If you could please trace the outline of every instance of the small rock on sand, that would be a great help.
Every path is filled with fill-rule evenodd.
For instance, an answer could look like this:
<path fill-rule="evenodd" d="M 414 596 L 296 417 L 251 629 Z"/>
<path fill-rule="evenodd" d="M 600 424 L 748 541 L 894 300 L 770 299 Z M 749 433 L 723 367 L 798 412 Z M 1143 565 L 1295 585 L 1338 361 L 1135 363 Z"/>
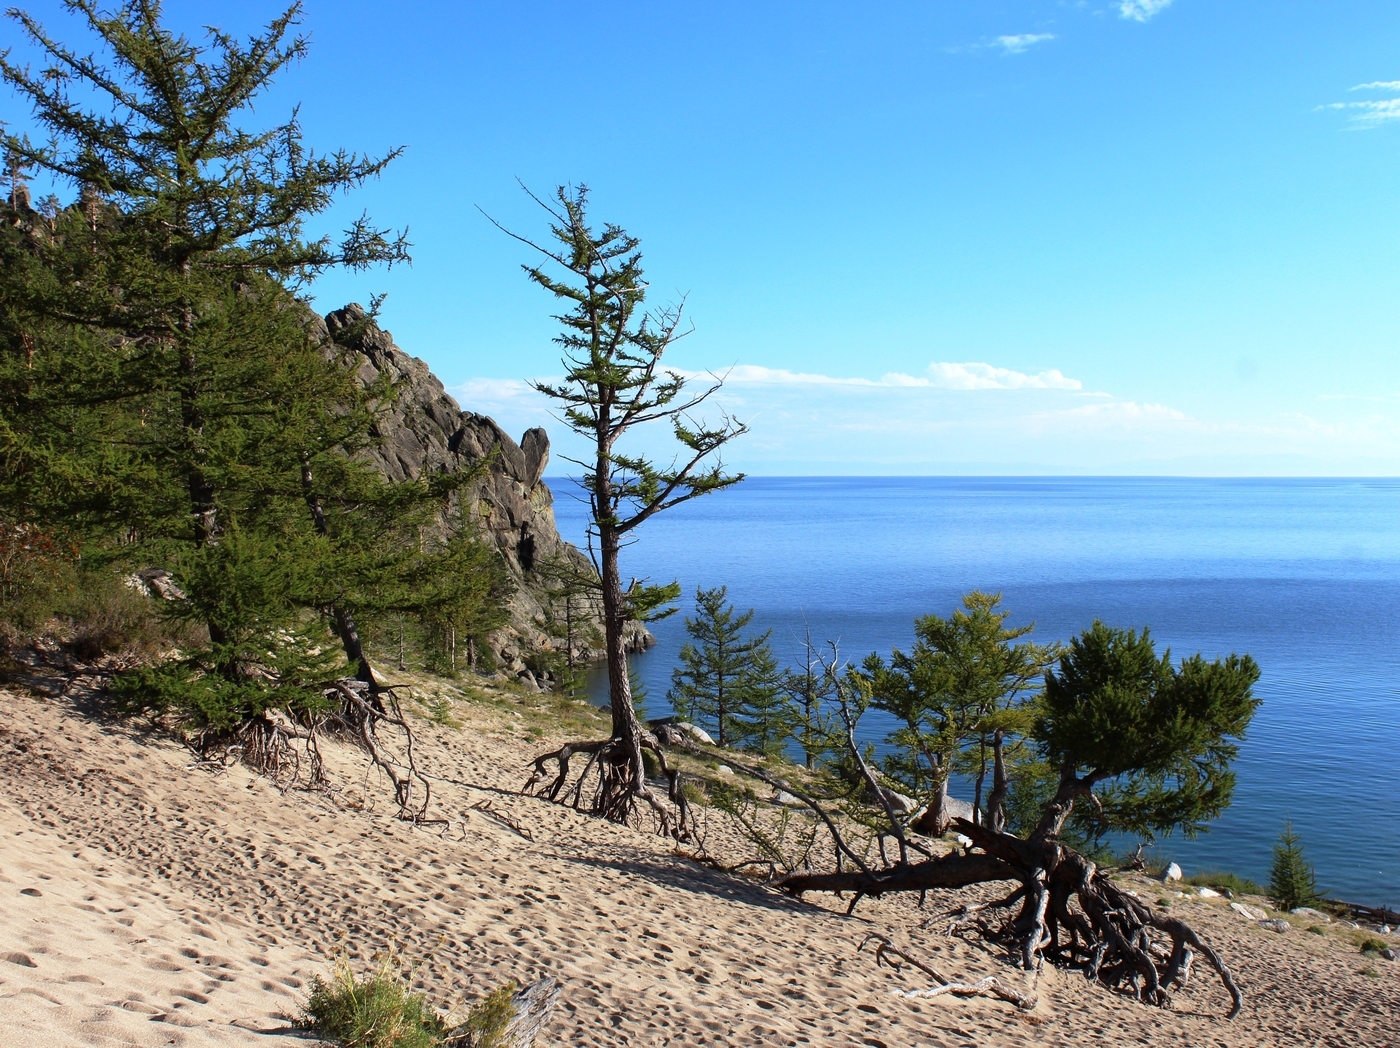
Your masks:
<path fill-rule="evenodd" d="M 1248 920 L 1257 921 L 1267 920 L 1268 916 L 1265 911 L 1239 902 L 1231 902 L 1230 908 Z"/>
<path fill-rule="evenodd" d="M 1205 898 L 1217 898 L 1221 897 L 1221 893 L 1208 887 L 1200 887 L 1197 891 L 1197 896 Z"/>
<path fill-rule="evenodd" d="M 1289 923 L 1281 918 L 1263 920 L 1258 922 L 1259 927 L 1281 934 L 1287 933 L 1290 929 Z"/>
<path fill-rule="evenodd" d="M 1297 907 L 1290 912 L 1294 915 L 1306 917 L 1323 922 L 1330 922 L 1332 918 L 1326 914 L 1316 909 L 1309 907 Z"/>
<path fill-rule="evenodd" d="M 1182 869 L 1178 864 L 1173 862 L 1167 868 L 1163 878 L 1165 882 L 1181 881 L 1183 877 Z"/>
<path fill-rule="evenodd" d="M 720 765 L 714 770 L 721 775 L 734 775 L 733 769 L 726 765 Z"/>

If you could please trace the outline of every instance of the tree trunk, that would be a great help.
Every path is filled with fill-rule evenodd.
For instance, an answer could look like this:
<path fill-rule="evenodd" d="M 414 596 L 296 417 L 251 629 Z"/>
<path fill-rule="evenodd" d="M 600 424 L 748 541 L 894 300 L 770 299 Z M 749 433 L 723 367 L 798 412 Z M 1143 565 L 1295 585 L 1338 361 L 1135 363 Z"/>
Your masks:
<path fill-rule="evenodd" d="M 1009 792 L 1009 781 L 1006 770 L 1004 756 L 1004 732 L 999 730 L 994 734 L 993 745 L 994 760 L 993 789 L 988 799 L 986 825 L 995 833 L 1003 832 L 1005 824 L 1004 804 Z"/>
<path fill-rule="evenodd" d="M 363 646 L 356 623 L 351 613 L 338 603 L 331 606 L 331 617 L 333 629 L 340 640 L 348 660 L 355 668 L 356 679 L 368 685 L 368 702 L 378 712 L 384 712 L 379 693 L 379 686 Z M 303 455 L 301 465 L 301 478 L 304 497 L 318 534 L 324 537 L 328 535 L 329 529 L 324 510 L 314 490 L 314 479 L 308 456 Z M 402 632 L 400 642 L 400 661 L 402 661 Z"/>

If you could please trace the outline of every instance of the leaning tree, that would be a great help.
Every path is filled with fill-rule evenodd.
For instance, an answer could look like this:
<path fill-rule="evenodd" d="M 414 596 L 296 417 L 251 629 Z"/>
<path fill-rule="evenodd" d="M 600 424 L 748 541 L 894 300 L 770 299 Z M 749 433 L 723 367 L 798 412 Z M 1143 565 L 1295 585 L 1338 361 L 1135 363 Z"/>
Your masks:
<path fill-rule="evenodd" d="M 1197 654 L 1173 666 L 1169 652 L 1158 657 L 1150 634 L 1110 628 L 1098 622 L 1071 642 L 1048 673 L 1028 740 L 1058 773 L 1058 786 L 1043 802 L 1038 822 L 1024 837 L 1000 828 L 1004 789 L 992 792 L 985 819 L 955 819 L 952 824 L 972 841 L 967 849 L 914 862 L 901 847 L 899 860 L 875 868 L 846 846 L 814 796 L 801 795 L 825 822 L 856 868 L 829 872 L 793 871 L 775 884 L 795 896 L 810 891 L 853 892 L 852 910 L 861 897 L 896 892 L 962 888 L 981 883 L 1011 882 L 1015 888 L 999 901 L 963 906 L 953 928 L 976 928 L 985 938 L 1003 943 L 1017 964 L 1034 971 L 1045 961 L 1081 968 L 1087 976 L 1113 986 L 1127 984 L 1142 1001 L 1165 1006 L 1170 988 L 1186 981 L 1198 954 L 1215 969 L 1233 999 L 1232 1017 L 1243 999 L 1224 960 L 1186 923 L 1152 907 L 1115 882 L 1098 862 L 1068 845 L 1061 835 L 1077 805 L 1087 805 L 1103 828 L 1152 839 L 1176 831 L 1193 836 L 1230 803 L 1235 780 L 1230 766 L 1259 701 L 1251 693 L 1260 673 L 1252 657 L 1235 655 L 1209 662 Z M 843 687 L 860 686 L 860 674 L 848 673 L 840 679 Z M 890 827 L 903 840 L 904 827 Z M 759 772 L 780 787 L 787 784 Z"/>
<path fill-rule="evenodd" d="M 537 759 L 529 786 L 614 821 L 627 822 L 639 800 L 646 802 L 667 834 L 687 835 L 686 802 L 673 769 L 667 769 L 655 737 L 642 726 L 635 711 L 628 671 L 625 632 L 629 624 L 653 616 L 679 596 L 678 585 L 652 585 L 634 580 L 625 591 L 621 583 L 620 553 L 636 529 L 655 514 L 740 481 L 743 474 L 726 475 L 716 453 L 747 428 L 726 415 L 714 427 L 696 419 L 691 412 L 720 388 L 719 380 L 692 394 L 682 373 L 660 367 L 664 353 L 682 334 L 684 302 L 649 311 L 638 240 L 616 225 L 590 226 L 586 215 L 587 188 L 558 187 L 552 202 L 533 197 L 550 215 L 552 242 L 539 243 L 499 227 L 546 258 L 545 264 L 523 267 L 529 279 L 567 305 L 556 318 L 564 327 L 556 341 L 564 349 L 564 381 L 535 383 L 535 388 L 560 406 L 562 420 L 591 445 L 590 458 L 579 462 L 591 508 L 590 547 L 598 571 L 611 704 L 612 732 L 608 739 L 570 743 Z M 680 451 L 668 467 L 622 445 L 648 422 L 668 425 Z M 647 785 L 642 749 L 653 750 L 668 775 L 673 809 Z M 570 758 L 585 754 L 586 767 L 570 787 Z"/>

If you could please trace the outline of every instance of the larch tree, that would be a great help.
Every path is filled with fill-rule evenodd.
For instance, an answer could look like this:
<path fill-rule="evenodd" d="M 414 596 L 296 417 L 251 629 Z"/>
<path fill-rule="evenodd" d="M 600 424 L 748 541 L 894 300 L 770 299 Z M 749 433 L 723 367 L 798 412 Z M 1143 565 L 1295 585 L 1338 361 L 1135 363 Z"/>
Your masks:
<path fill-rule="evenodd" d="M 917 828 L 938 837 L 948 828 L 948 787 L 951 774 L 966 772 L 975 780 L 974 819 L 981 822 L 982 794 L 990 758 L 993 772 L 992 794 L 987 807 L 996 829 L 1009 782 L 1007 775 L 1008 748 L 1018 748 L 1033 725 L 1033 707 L 1028 700 L 1045 671 L 1058 654 L 1057 646 L 1018 642 L 1032 632 L 1033 626 L 1007 627 L 1008 612 L 1000 606 L 1000 595 L 973 591 L 962 599 L 963 606 L 947 618 L 931 614 L 915 620 L 915 646 L 907 653 L 895 649 L 888 663 L 876 656 L 866 660 L 862 670 L 869 683 L 872 706 L 895 716 L 901 724 L 890 737 L 895 747 L 886 762 L 886 770 L 916 796 L 928 798 Z"/>
<path fill-rule="evenodd" d="M 819 760 L 833 748 L 834 720 L 830 708 L 836 689 L 830 673 L 813 641 L 809 626 L 804 632 L 800 665 L 784 673 L 783 686 L 791 703 L 794 717 L 793 738 L 803 749 L 803 762 L 809 770 L 815 768 Z"/>
<path fill-rule="evenodd" d="M 541 243 L 504 230 L 542 255 L 544 263 L 524 266 L 527 277 L 565 305 L 556 318 L 562 325 L 564 380 L 535 385 L 559 407 L 561 420 L 589 443 L 590 457 L 580 463 L 591 509 L 590 544 L 598 569 L 613 728 L 609 739 L 574 743 L 538 758 L 532 783 L 552 798 L 568 797 L 581 806 L 585 777 L 597 771 L 588 811 L 615 821 L 627 821 L 641 799 L 657 817 L 664 832 L 680 836 L 688 833 L 685 802 L 676 774 L 668 771 L 673 812 L 647 784 L 642 747 L 652 748 L 665 766 L 658 746 L 636 716 L 629 682 L 625 634 L 628 624 L 652 616 L 678 596 L 679 586 L 638 583 L 622 587 L 621 552 L 636 530 L 654 515 L 739 482 L 743 474 L 726 474 L 718 457 L 723 446 L 747 430 L 727 415 L 711 427 L 691 414 L 719 388 L 718 380 L 693 395 L 682 373 L 662 367 L 663 356 L 682 333 L 684 302 L 649 310 L 638 239 L 611 223 L 596 229 L 588 223 L 586 187 L 559 187 L 551 201 L 537 200 L 550 216 L 552 240 Z M 668 427 L 679 451 L 671 463 L 663 466 L 633 449 L 638 429 L 654 422 Z M 570 757 L 583 752 L 589 760 L 576 787 L 565 794 Z"/>
<path fill-rule="evenodd" d="M 307 232 L 340 195 L 379 175 L 401 150 L 380 157 L 316 152 L 306 144 L 295 111 L 282 122 L 255 128 L 253 107 L 279 73 L 308 53 L 297 3 L 246 42 L 213 28 L 202 43 L 168 29 L 158 0 L 131 0 L 106 11 L 91 0 L 65 0 L 64 6 L 98 41 L 94 55 L 72 49 L 23 12 L 10 13 L 45 64 L 37 73 L 0 54 L 0 76 L 31 108 L 43 145 L 19 133 L 4 136 L 12 185 L 0 242 L 4 265 L 0 313 L 0 487 L 5 515 L 24 525 L 60 523 L 82 536 L 91 562 L 159 564 L 175 572 L 186 598 L 168 605 L 171 616 L 199 620 L 208 645 L 115 682 L 125 705 L 152 710 L 178 708 L 205 743 L 252 731 L 275 750 L 286 741 L 287 716 L 314 719 L 337 668 L 326 655 L 338 640 L 362 689 L 344 687 L 348 719 L 362 728 L 372 753 L 374 721 L 388 717 L 354 616 L 393 610 L 460 617 L 492 574 L 451 579 L 484 561 L 468 539 L 429 550 L 399 539 L 423 514 L 435 512 L 464 477 L 390 486 L 359 458 L 392 391 L 363 388 L 352 370 L 356 360 L 323 338 L 298 292 L 322 272 L 407 262 L 407 240 L 360 217 L 338 239 Z M 77 204 L 32 207 L 18 180 L 29 170 L 76 189 Z M 381 761 L 405 807 L 411 783 Z"/>
<path fill-rule="evenodd" d="M 694 617 L 686 617 L 685 628 L 690 638 L 679 651 L 679 664 L 673 671 L 668 699 L 678 715 L 715 730 L 717 743 L 722 747 L 749 743 L 765 753 L 779 747 L 791 726 L 779 670 L 768 643 L 772 631 L 745 637 L 744 632 L 754 617 L 753 609 L 739 614 L 727 599 L 727 586 L 696 590 Z"/>
<path fill-rule="evenodd" d="M 1018 835 L 1000 827 L 998 790 L 991 795 L 986 820 L 954 819 L 952 825 L 971 840 L 971 847 L 914 863 L 901 848 L 900 860 L 878 868 L 864 863 L 834 835 L 859 869 L 790 873 L 775 884 L 796 896 L 809 891 L 855 892 L 851 907 L 863 896 L 1010 881 L 1016 888 L 1001 900 L 964 907 L 949 930 L 974 929 L 982 938 L 1003 944 L 1022 967 L 1033 971 L 1046 961 L 1080 969 L 1089 979 L 1125 989 L 1144 1003 L 1167 1005 L 1172 987 L 1186 981 L 1198 956 L 1215 969 L 1232 998 L 1230 1017 L 1239 1013 L 1243 995 L 1222 958 L 1185 921 L 1157 910 L 1115 882 L 1097 862 L 1068 845 L 1061 833 L 1077 806 L 1088 805 L 1105 828 L 1150 839 L 1176 832 L 1194 836 L 1229 805 L 1236 781 L 1231 766 L 1259 701 L 1252 693 L 1260 672 L 1252 657 L 1234 655 L 1208 662 L 1198 654 L 1173 665 L 1169 652 L 1159 656 L 1148 632 L 1114 629 L 1097 622 L 1070 642 L 1046 676 L 1028 738 L 1041 760 L 1056 770 L 1058 784 L 1028 833 Z M 888 827 L 903 842 L 901 827 Z"/>

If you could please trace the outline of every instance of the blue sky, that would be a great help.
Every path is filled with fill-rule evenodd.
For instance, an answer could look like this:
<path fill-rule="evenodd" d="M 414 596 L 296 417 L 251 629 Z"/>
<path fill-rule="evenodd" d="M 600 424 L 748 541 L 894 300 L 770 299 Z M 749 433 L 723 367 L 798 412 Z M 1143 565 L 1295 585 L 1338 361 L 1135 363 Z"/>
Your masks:
<path fill-rule="evenodd" d="M 385 291 L 384 322 L 404 349 L 427 360 L 467 408 L 492 414 L 513 433 L 550 418 L 521 380 L 558 373 L 549 300 L 519 273 L 528 256 L 481 217 L 478 206 L 524 234 L 543 233 L 543 217 L 515 186 L 584 182 L 593 188 L 593 213 L 641 236 L 656 300 L 686 293 L 696 331 L 672 350 L 676 367 L 732 371 L 719 403 L 752 423 L 729 459 L 751 473 L 994 473 L 1395 474 L 1400 466 L 1400 5 L 1367 0 L 1012 2 L 474 4 L 308 0 L 312 52 L 259 107 L 270 120 L 298 100 L 311 143 L 374 151 L 405 144 L 407 156 L 330 218 L 337 223 L 366 207 L 381 223 L 410 226 L 413 268 L 324 279 L 315 291 L 323 309 Z M 170 3 L 172 22 L 250 30 L 277 8 L 262 4 Z M 26 5 L 64 35 L 66 18 L 47 0 Z M 0 118 L 23 124 L 16 102 L 5 98 Z"/>

